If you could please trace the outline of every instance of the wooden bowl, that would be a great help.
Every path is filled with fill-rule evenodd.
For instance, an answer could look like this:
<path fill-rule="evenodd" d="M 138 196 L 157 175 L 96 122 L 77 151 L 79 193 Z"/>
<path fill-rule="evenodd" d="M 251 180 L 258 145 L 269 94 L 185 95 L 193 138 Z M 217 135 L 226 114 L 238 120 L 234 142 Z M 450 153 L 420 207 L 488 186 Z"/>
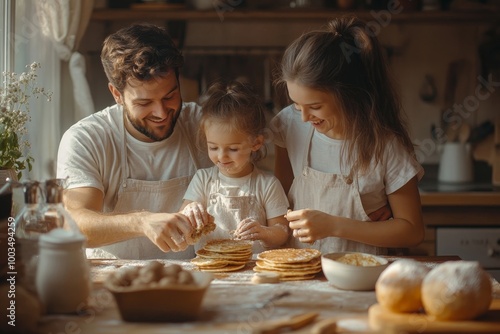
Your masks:
<path fill-rule="evenodd" d="M 139 288 L 119 287 L 105 283 L 105 287 L 111 292 L 115 299 L 121 316 L 124 321 L 135 322 L 180 322 L 196 320 L 200 313 L 204 296 L 213 278 L 213 274 L 202 272 L 191 272 L 196 284 L 184 285 L 174 285 L 166 287 Z"/>

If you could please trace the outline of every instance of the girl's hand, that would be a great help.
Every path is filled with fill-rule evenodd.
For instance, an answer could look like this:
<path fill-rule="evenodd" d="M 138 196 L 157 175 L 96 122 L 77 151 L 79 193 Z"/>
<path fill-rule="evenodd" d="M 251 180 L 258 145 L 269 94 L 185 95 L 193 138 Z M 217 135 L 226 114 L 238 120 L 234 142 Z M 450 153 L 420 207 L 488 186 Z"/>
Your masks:
<path fill-rule="evenodd" d="M 267 236 L 266 231 L 266 227 L 256 220 L 256 218 L 251 217 L 243 220 L 239 223 L 236 230 L 234 234 L 236 238 L 243 240 L 250 240 L 252 241 L 265 239 Z"/>
<path fill-rule="evenodd" d="M 299 239 L 300 242 L 307 243 L 312 243 L 316 241 L 327 237 L 332 236 L 332 228 L 327 222 L 330 220 L 331 216 L 321 211 L 308 209 L 301 209 L 303 210 L 290 211 L 284 216 L 289 222 L 289 226 L 293 233 L 294 237 Z"/>
<path fill-rule="evenodd" d="M 209 216 L 202 204 L 197 202 L 191 202 L 185 206 L 181 213 L 186 216 L 189 221 L 191 225 L 192 229 L 196 229 L 198 227 L 203 226 L 209 222 Z"/>

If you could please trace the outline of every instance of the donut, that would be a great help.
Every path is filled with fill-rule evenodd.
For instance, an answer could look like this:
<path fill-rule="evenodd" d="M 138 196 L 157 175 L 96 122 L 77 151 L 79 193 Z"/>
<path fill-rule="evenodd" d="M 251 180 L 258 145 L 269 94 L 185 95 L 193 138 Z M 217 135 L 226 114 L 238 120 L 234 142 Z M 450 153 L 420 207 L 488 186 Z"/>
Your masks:
<path fill-rule="evenodd" d="M 425 278 L 422 284 L 422 299 L 425 311 L 431 317 L 437 320 L 469 320 L 474 319 L 488 310 L 492 300 L 492 285 L 490 277 L 476 261 L 449 261 L 441 264 L 432 269 Z"/>
<path fill-rule="evenodd" d="M 390 264 L 380 275 L 376 283 L 375 290 L 378 303 L 384 308 L 397 313 L 406 313 L 419 311 L 423 307 L 421 295 L 421 285 L 424 279 L 430 270 L 427 266 L 414 260 L 406 259 L 400 259 Z"/>

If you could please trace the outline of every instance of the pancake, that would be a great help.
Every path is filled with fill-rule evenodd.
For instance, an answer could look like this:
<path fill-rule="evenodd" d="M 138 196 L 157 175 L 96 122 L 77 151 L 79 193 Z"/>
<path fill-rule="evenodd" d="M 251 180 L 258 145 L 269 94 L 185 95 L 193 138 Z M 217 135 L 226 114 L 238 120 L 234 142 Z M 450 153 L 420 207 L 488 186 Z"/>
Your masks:
<path fill-rule="evenodd" d="M 247 241 L 242 241 L 227 239 L 219 239 L 210 241 L 202 248 L 196 251 L 197 256 L 190 261 L 197 266 L 199 270 L 211 272 L 222 272 L 235 271 L 244 268 L 246 264 L 252 257 L 252 243 Z"/>
<path fill-rule="evenodd" d="M 277 249 L 265 251 L 259 254 L 258 255 L 258 259 L 280 264 L 291 263 L 302 263 L 311 261 L 315 259 L 320 258 L 321 254 L 320 250 L 304 248 L 304 249 L 284 248 L 286 249 Z"/>
<path fill-rule="evenodd" d="M 256 272 L 265 273 L 274 273 L 280 276 L 280 280 L 293 280 L 310 279 L 315 277 L 315 275 L 319 272 L 316 270 L 312 270 L 308 272 L 287 271 L 287 272 L 269 270 L 256 266 L 252 269 Z"/>
<path fill-rule="evenodd" d="M 206 269 L 200 268 L 201 271 L 210 272 L 215 272 L 213 273 L 221 272 L 225 272 L 236 271 L 242 269 L 247 265 L 245 264 L 241 264 L 243 265 L 228 265 L 222 268 L 210 269 Z"/>
<path fill-rule="evenodd" d="M 308 262 L 288 263 L 278 263 L 265 260 L 257 260 L 257 264 L 261 263 L 261 266 L 265 266 L 282 269 L 306 268 L 308 268 L 317 266 L 321 266 L 321 260 L 322 259 L 318 258 Z"/>
<path fill-rule="evenodd" d="M 214 219 L 211 215 L 207 224 L 201 226 L 199 225 L 194 229 L 191 235 L 192 242 L 190 243 L 194 244 L 198 242 L 202 236 L 206 235 L 214 231 L 216 227 L 216 224 L 214 223 Z"/>
<path fill-rule="evenodd" d="M 314 249 L 299 249 L 288 248 L 284 249 L 278 249 L 266 251 L 259 254 L 258 253 L 256 265 L 253 269 L 255 272 L 279 274 L 281 280 L 305 280 L 314 278 L 317 273 L 321 272 L 321 252 Z"/>
<path fill-rule="evenodd" d="M 218 239 L 207 242 L 203 249 L 210 251 L 222 253 L 229 252 L 229 253 L 240 252 L 244 252 L 251 251 L 252 247 L 252 242 L 250 241 L 239 240 L 227 239 Z"/>
<path fill-rule="evenodd" d="M 252 254 L 251 252 L 245 253 L 235 253 L 237 254 L 227 252 L 223 253 L 221 252 L 217 252 L 209 251 L 205 249 L 201 249 L 196 252 L 196 253 L 199 257 L 211 259 L 217 259 L 238 260 L 247 260 L 251 258 Z"/>
<path fill-rule="evenodd" d="M 321 271 L 321 264 L 307 267 L 300 267 L 296 268 L 290 267 L 286 268 L 282 268 L 275 266 L 269 265 L 263 261 L 258 260 L 256 263 L 257 267 L 271 271 L 284 272 L 288 272 L 292 271 L 297 272 L 312 272 L 316 273 L 320 271 Z"/>

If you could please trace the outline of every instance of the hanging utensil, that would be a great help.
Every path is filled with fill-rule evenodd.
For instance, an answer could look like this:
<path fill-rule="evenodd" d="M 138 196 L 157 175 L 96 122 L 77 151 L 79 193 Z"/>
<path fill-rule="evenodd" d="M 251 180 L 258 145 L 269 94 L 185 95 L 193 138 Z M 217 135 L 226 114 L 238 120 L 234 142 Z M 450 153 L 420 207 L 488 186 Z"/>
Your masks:
<path fill-rule="evenodd" d="M 430 102 L 434 101 L 437 95 L 437 89 L 435 85 L 434 78 L 434 77 L 430 75 L 426 75 L 424 79 L 424 81 L 420 89 L 419 94 L 420 98 L 424 101 L 426 102 Z"/>
<path fill-rule="evenodd" d="M 449 110 L 452 108 L 455 101 L 455 95 L 457 83 L 457 72 L 458 62 L 451 62 L 448 67 L 444 95 L 443 107 L 441 113 L 441 128 L 445 131 L 446 135 L 448 141 L 453 141 L 457 138 L 455 132 L 457 125 L 447 120 L 453 119 L 452 115 L 454 112 Z"/>
<path fill-rule="evenodd" d="M 464 122 L 461 126 L 458 132 L 458 139 L 460 143 L 464 144 L 468 142 L 469 140 L 471 131 L 470 126 L 468 123 Z"/>

